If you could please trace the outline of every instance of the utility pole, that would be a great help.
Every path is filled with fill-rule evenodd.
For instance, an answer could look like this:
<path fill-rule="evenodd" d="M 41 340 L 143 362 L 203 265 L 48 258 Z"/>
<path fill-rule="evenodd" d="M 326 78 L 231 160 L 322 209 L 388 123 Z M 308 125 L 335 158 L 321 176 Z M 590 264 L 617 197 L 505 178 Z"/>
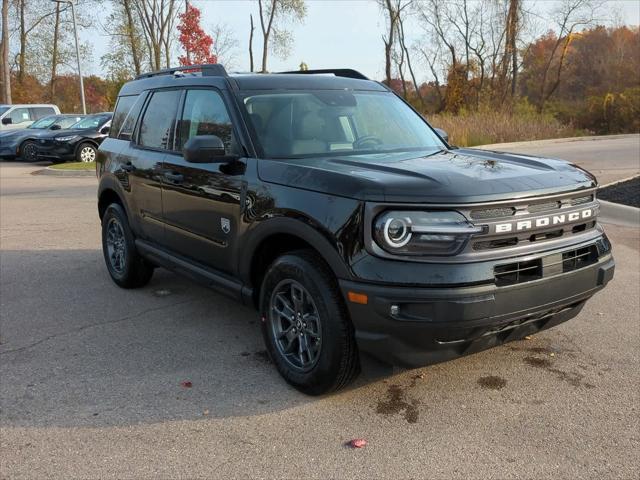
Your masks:
<path fill-rule="evenodd" d="M 86 106 L 84 88 L 83 77 L 81 67 L 80 55 L 79 48 L 79 43 L 77 29 L 77 25 L 75 13 L 74 4 L 72 0 L 52 0 L 53 2 L 58 3 L 65 3 L 71 6 L 72 17 L 73 21 L 76 53 L 79 79 L 80 90 L 83 114 L 86 114 Z"/>

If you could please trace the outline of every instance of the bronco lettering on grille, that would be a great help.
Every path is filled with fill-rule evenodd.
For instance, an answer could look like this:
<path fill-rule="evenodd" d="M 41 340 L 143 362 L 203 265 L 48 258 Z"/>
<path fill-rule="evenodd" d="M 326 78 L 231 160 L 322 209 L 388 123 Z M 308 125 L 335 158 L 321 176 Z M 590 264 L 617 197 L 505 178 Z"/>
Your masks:
<path fill-rule="evenodd" d="M 593 209 L 586 209 L 584 210 L 563 214 L 540 217 L 512 222 L 500 223 L 494 225 L 494 233 L 503 233 L 524 231 L 551 226 L 556 226 L 575 222 L 584 219 L 592 218 L 594 214 Z"/>

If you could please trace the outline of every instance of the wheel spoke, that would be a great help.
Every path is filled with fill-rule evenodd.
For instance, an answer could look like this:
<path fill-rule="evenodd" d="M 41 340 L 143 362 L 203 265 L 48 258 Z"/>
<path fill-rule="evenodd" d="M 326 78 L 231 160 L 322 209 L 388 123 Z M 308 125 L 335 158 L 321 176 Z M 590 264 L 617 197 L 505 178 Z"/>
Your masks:
<path fill-rule="evenodd" d="M 301 288 L 292 282 L 291 287 L 291 296 L 294 306 L 295 311 L 300 312 L 303 306 L 304 294 Z"/>

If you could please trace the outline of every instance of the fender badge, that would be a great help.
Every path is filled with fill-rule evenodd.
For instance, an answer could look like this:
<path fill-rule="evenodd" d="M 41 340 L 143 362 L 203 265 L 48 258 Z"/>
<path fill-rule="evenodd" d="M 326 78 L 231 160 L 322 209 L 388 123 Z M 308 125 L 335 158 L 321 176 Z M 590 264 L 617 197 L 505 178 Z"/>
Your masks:
<path fill-rule="evenodd" d="M 230 220 L 227 218 L 222 217 L 221 220 L 221 228 L 224 233 L 227 234 L 230 232 L 231 228 L 230 224 Z"/>

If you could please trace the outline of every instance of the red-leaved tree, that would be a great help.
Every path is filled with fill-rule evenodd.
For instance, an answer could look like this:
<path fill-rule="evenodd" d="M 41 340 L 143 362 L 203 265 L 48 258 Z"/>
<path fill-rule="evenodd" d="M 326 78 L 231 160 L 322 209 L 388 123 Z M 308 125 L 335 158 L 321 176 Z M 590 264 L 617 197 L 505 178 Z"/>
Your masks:
<path fill-rule="evenodd" d="M 217 58 L 212 52 L 213 41 L 212 37 L 205 33 L 200 24 L 200 10 L 189 4 L 187 7 L 186 12 L 179 15 L 180 22 L 177 28 L 180 33 L 179 40 L 187 55 L 179 56 L 180 65 L 185 66 L 189 65 L 217 63 Z"/>

